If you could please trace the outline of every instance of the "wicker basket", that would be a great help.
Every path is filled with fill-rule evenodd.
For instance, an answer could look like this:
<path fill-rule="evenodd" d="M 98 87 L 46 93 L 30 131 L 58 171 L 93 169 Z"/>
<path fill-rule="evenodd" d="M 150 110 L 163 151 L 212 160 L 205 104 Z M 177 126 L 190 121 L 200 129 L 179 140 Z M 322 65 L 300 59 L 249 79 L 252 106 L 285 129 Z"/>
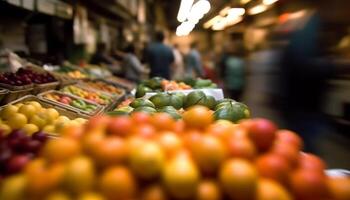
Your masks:
<path fill-rule="evenodd" d="M 65 116 L 71 119 L 79 118 L 83 118 L 87 119 L 91 117 L 90 116 L 81 114 L 82 113 L 75 112 L 67 109 L 50 103 L 42 100 L 39 98 L 33 95 L 26 95 L 8 104 L 7 105 L 20 103 L 28 101 L 34 101 L 38 102 L 45 108 L 55 108 L 60 114 L 61 115 Z M 4 106 L 1 106 L 0 109 L 1 111 Z"/>
<path fill-rule="evenodd" d="M 48 102 L 57 106 L 62 107 L 68 110 L 70 110 L 74 112 L 82 113 L 83 115 L 87 115 L 91 116 L 101 114 L 104 108 L 104 107 L 100 105 L 95 103 L 81 98 L 73 95 L 57 91 L 53 90 L 52 90 L 45 92 L 38 95 L 39 98 L 43 101 Z M 83 101 L 89 104 L 95 105 L 97 107 L 95 111 L 93 112 L 87 112 L 78 108 L 72 106 L 59 102 L 51 100 L 44 96 L 48 94 L 54 94 L 67 96 L 73 99 L 78 99 Z"/>
<path fill-rule="evenodd" d="M 32 94 L 36 95 L 37 94 L 50 90 L 52 90 L 56 89 L 59 85 L 60 83 L 57 81 L 48 83 L 40 84 L 35 84 L 33 90 L 32 89 Z"/>
<path fill-rule="evenodd" d="M 30 94 L 33 88 L 26 88 L 28 89 L 16 90 L 8 90 L 8 92 L 3 98 L 1 101 L 1 105 L 7 104 L 13 101 L 26 95 Z"/>

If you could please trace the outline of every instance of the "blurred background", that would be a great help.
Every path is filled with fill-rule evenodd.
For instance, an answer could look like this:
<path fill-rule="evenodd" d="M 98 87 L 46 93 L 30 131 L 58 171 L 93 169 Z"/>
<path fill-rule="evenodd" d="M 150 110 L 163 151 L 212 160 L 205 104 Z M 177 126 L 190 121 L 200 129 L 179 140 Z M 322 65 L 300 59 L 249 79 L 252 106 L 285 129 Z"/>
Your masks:
<path fill-rule="evenodd" d="M 321 156 L 333 168 L 350 168 L 350 11 L 350 1 L 345 0 L 160 0 L 0 0 L 0 50 L 10 49 L 21 56 L 40 64 L 59 64 L 70 62 L 82 66 L 86 63 L 101 64 L 107 65 L 116 74 L 124 76 L 137 82 L 152 75 L 152 66 L 147 49 L 153 43 L 158 41 L 172 48 L 174 55 L 174 60 L 171 67 L 171 78 L 195 77 L 210 78 L 224 89 L 226 95 L 247 104 L 251 108 L 253 117 L 269 118 L 278 123 L 280 127 L 294 130 L 304 138 L 306 151 L 313 152 Z M 143 66 L 142 76 L 128 77 L 125 67 L 125 53 L 133 53 Z M 163 33 L 164 39 L 158 40 L 159 32 Z"/>

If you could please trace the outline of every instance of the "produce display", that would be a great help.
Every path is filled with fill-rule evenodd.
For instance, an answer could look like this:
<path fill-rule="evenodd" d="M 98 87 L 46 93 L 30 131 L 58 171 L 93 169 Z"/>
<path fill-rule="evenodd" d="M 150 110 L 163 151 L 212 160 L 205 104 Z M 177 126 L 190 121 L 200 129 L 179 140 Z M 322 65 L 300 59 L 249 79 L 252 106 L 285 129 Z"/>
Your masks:
<path fill-rule="evenodd" d="M 20 130 L 15 130 L 10 133 L 6 135 L 0 131 L 0 177 L 4 177 L 20 172 L 30 160 L 34 158 L 39 152 L 45 142 L 48 138 L 48 134 L 41 132 L 37 132 L 30 136 L 26 134 Z"/>
<path fill-rule="evenodd" d="M 55 82 L 56 80 L 53 76 L 48 73 L 42 73 L 36 72 L 30 69 L 22 68 L 21 68 L 15 73 L 11 73 L 7 72 L 2 74 L 0 74 L 0 83 L 2 83 L 14 86 L 21 86 L 31 84 L 33 83 L 38 84 L 42 84 L 46 83 Z"/>
<path fill-rule="evenodd" d="M 27 102 L 6 105 L 0 112 L 0 130 L 2 130 L 4 134 L 8 134 L 13 130 L 22 129 L 26 134 L 31 135 L 36 132 L 41 131 L 48 133 L 56 133 L 66 126 L 73 125 L 77 125 L 85 123 L 86 119 L 78 118 L 71 120 L 65 116 L 61 116 L 57 110 L 53 108 L 44 108 L 39 102 L 35 101 L 25 101 Z"/>
<path fill-rule="evenodd" d="M 217 88 L 217 84 L 212 82 L 210 79 L 204 79 L 198 78 L 196 79 L 190 78 L 183 80 L 183 82 L 189 85 L 193 88 L 196 89 L 213 88 Z"/>
<path fill-rule="evenodd" d="M 72 86 L 67 86 L 60 90 L 62 91 L 62 92 L 74 95 L 80 97 L 84 99 L 89 100 L 98 104 L 103 105 L 107 105 L 111 103 L 112 103 L 113 99 L 111 96 L 109 96 L 97 91 L 88 90 L 77 86 L 75 85 L 70 85 Z"/>
<path fill-rule="evenodd" d="M 183 93 L 173 93 L 169 94 L 165 93 L 159 93 L 153 96 L 148 99 L 138 98 L 132 101 L 128 104 L 124 103 L 124 105 L 119 107 L 112 112 L 107 113 L 113 115 L 122 115 L 140 111 L 149 113 L 164 112 L 168 113 L 176 119 L 181 118 L 181 111 L 195 105 L 200 105 L 205 106 L 210 109 L 214 111 L 214 118 L 217 120 L 223 119 L 228 120 L 233 122 L 237 122 L 242 119 L 249 118 L 250 116 L 250 112 L 248 108 L 245 104 L 235 101 L 231 99 L 223 99 L 219 101 L 216 101 L 215 98 L 209 95 L 205 95 L 203 91 L 194 91 L 185 96 Z"/>
<path fill-rule="evenodd" d="M 30 161 L 22 172 L 3 179 L 0 188 L 0 199 L 12 200 L 33 199 L 84 199 L 126 200 L 135 199 L 155 200 L 160 199 L 189 199 L 276 200 L 321 200 L 325 199 L 340 200 L 349 200 L 350 180 L 346 177 L 329 177 L 324 173 L 325 163 L 317 156 L 306 153 L 301 153 L 303 142 L 296 133 L 286 130 L 281 130 L 271 121 L 264 119 L 246 119 L 235 124 L 225 120 L 214 121 L 214 113 L 205 106 L 194 106 L 183 112 L 183 120 L 174 120 L 168 114 L 162 113 L 151 115 L 141 112 L 134 113 L 129 116 L 120 116 L 116 117 L 98 116 L 93 117 L 83 126 L 77 126 L 63 130 L 61 139 L 47 141 L 40 153 L 40 157 Z"/>
<path fill-rule="evenodd" d="M 113 95 L 122 95 L 124 94 L 124 90 L 120 88 L 114 86 L 114 85 L 106 83 L 107 82 L 99 81 L 85 81 L 84 84 L 85 84 L 89 87 L 99 90 L 109 93 Z"/>
<path fill-rule="evenodd" d="M 88 78 L 88 75 L 84 72 L 81 70 L 76 69 L 75 67 L 67 66 L 64 66 L 60 67 L 58 71 L 55 71 L 59 73 L 65 74 L 70 77 L 73 78 L 77 79 L 81 79 Z"/>
<path fill-rule="evenodd" d="M 43 98 L 54 102 L 61 103 L 70 107 L 72 107 L 87 113 L 92 114 L 96 113 L 98 110 L 99 106 L 92 103 L 90 103 L 82 99 L 78 99 L 67 95 L 55 92 L 51 92 L 44 95 L 43 94 Z"/>

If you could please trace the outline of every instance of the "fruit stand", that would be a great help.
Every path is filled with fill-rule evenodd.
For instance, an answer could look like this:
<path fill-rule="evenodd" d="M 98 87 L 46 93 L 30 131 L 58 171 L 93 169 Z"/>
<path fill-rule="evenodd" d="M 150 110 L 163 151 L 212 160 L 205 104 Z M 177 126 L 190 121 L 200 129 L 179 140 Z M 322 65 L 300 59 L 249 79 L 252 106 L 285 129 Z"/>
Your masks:
<path fill-rule="evenodd" d="M 3 104 L 0 109 L 0 200 L 11 200 L 120 200 L 140 199 L 145 200 L 171 199 L 180 200 L 194 199 L 201 200 L 207 199 L 214 200 L 226 199 L 239 200 L 350 200 L 350 179 L 345 175 L 332 176 L 326 173 L 326 164 L 318 156 L 303 152 L 303 142 L 297 133 L 280 128 L 270 120 L 260 118 L 251 120 L 249 107 L 232 99 L 224 98 L 220 89 L 209 80 L 202 79 L 175 81 L 154 77 L 141 83 L 130 94 L 130 86 L 119 77 L 97 78 L 89 78 L 88 72 L 83 69 L 85 76 L 77 75 L 76 67 L 66 67 L 49 72 L 24 68 L 14 73 L 0 73 L 1 98 Z M 66 73 L 72 81 L 68 82 L 55 73 Z"/>

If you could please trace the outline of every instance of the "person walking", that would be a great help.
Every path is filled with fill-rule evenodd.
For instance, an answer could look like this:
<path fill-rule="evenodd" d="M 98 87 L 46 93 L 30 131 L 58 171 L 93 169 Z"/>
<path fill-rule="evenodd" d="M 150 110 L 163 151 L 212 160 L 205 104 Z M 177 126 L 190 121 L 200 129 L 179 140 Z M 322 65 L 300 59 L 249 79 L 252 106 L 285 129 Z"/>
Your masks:
<path fill-rule="evenodd" d="M 164 40 L 165 38 L 164 33 L 159 31 L 160 32 L 156 32 L 155 37 L 155 42 L 152 43 L 147 47 L 145 61 L 149 64 L 150 68 L 150 77 L 156 77 L 156 76 L 168 79 L 170 79 L 170 73 L 171 65 L 174 61 L 174 55 L 172 49 L 168 46 L 164 44 Z"/>
<path fill-rule="evenodd" d="M 197 43 L 193 42 L 191 45 L 191 49 L 187 55 L 185 59 L 185 75 L 187 78 L 204 77 L 204 72 L 201 59 L 201 56 L 197 49 Z"/>
<path fill-rule="evenodd" d="M 174 44 L 173 51 L 174 57 L 174 61 L 172 71 L 172 79 L 174 80 L 178 80 L 182 78 L 183 78 L 184 70 L 184 61 L 183 56 L 178 47 L 178 44 Z"/>

